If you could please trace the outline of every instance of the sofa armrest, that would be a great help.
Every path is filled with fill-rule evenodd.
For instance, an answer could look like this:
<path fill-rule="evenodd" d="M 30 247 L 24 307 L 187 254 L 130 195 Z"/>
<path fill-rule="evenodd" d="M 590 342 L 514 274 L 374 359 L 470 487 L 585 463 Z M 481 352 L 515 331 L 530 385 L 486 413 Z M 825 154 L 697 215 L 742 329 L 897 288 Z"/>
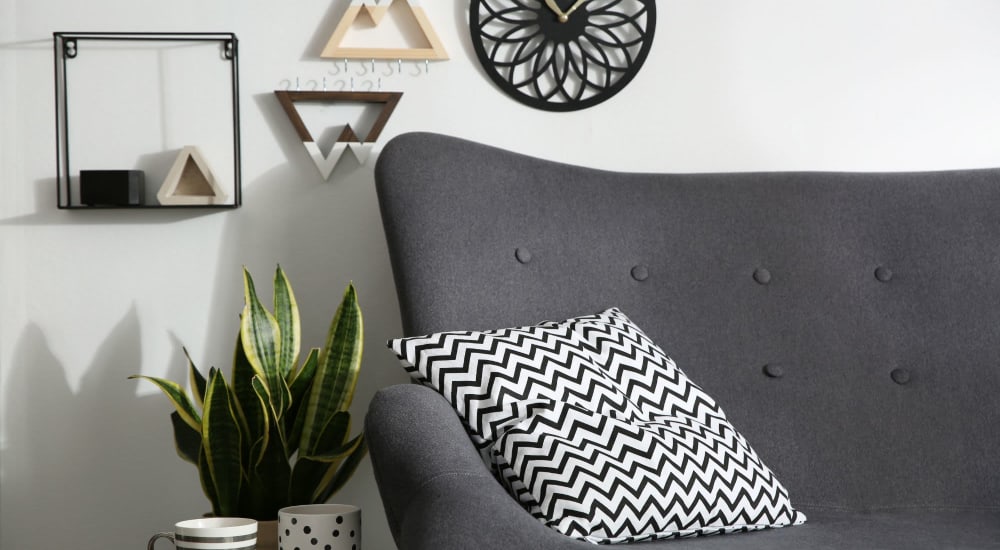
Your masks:
<path fill-rule="evenodd" d="M 459 418 L 445 399 L 431 389 L 415 384 L 402 384 L 379 390 L 371 402 L 365 422 L 365 430 L 376 479 L 392 534 L 400 550 L 426 549 L 445 550 L 508 548 L 578 548 L 580 543 L 547 528 L 520 507 L 493 476 L 481 459 Z"/>

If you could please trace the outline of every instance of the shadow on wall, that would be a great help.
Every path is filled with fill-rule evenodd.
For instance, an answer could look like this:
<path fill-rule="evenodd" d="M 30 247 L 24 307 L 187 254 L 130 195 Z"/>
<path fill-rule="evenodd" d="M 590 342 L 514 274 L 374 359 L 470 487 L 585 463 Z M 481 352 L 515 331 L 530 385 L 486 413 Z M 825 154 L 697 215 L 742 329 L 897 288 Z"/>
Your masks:
<path fill-rule="evenodd" d="M 158 500 L 173 504 L 174 508 L 190 507 L 191 495 L 200 491 L 193 467 L 178 460 L 175 467 L 162 468 L 164 452 L 173 454 L 169 422 L 161 395 L 138 396 L 138 382 L 126 380 L 129 375 L 140 371 L 141 352 L 139 319 L 134 306 L 122 318 L 96 351 L 95 358 L 74 392 L 44 330 L 33 323 L 24 329 L 14 350 L 3 417 L 7 439 L 0 463 L 19 475 L 3 479 L 5 498 L 3 525 L 17 528 L 21 542 L 36 541 L 49 548 L 136 548 L 151 534 L 148 503 Z M 170 519 L 156 517 L 160 530 L 170 527 Z M 170 376 L 183 376 L 183 369 L 171 367 Z M 183 366 L 183 356 L 171 359 L 171 365 Z"/>

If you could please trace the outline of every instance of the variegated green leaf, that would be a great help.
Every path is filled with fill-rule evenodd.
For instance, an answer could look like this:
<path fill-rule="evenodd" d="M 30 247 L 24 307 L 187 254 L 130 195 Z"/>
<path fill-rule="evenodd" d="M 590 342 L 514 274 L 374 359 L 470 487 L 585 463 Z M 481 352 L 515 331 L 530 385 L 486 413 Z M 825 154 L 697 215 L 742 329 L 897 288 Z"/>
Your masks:
<path fill-rule="evenodd" d="M 281 338 L 277 360 L 277 366 L 281 376 L 287 380 L 297 365 L 301 342 L 301 326 L 299 312 L 296 300 L 290 284 L 283 270 L 277 266 L 274 282 L 274 312 L 279 328 Z"/>
<path fill-rule="evenodd" d="M 313 495 L 319 482 L 329 465 L 327 464 L 305 458 L 299 457 L 296 461 L 292 469 L 288 488 L 289 500 L 297 504 L 303 504 L 312 503 Z"/>
<path fill-rule="evenodd" d="M 306 358 L 301 368 L 295 371 L 292 376 L 289 385 L 293 400 L 298 401 L 303 399 L 313 380 L 319 362 L 320 348 L 312 348 Z"/>
<path fill-rule="evenodd" d="M 323 430 L 337 412 L 346 410 L 351 403 L 360 367 L 363 348 L 363 322 L 355 288 L 350 284 L 329 328 L 326 345 L 320 358 L 309 394 L 299 450 L 300 455 L 310 456 L 320 452 L 320 437 Z"/>
<path fill-rule="evenodd" d="M 199 407 L 203 407 L 205 388 L 206 390 L 206 380 L 197 368 L 186 348 L 182 347 L 183 352 L 188 360 L 189 368 L 189 375 L 192 394 L 195 402 Z"/>
<path fill-rule="evenodd" d="M 207 459 L 206 450 L 202 445 L 198 457 L 198 464 L 199 478 L 204 493 L 212 505 L 212 514 L 216 516 L 223 516 L 215 489 Z"/>
<path fill-rule="evenodd" d="M 248 436 L 243 438 L 244 447 L 243 464 L 251 463 L 253 454 L 251 448 L 255 442 L 256 437 L 264 431 L 268 420 L 264 417 L 267 411 L 261 409 L 258 396 L 253 387 L 252 380 L 257 374 L 247 359 L 243 349 L 241 335 L 237 334 L 234 352 L 231 388 L 237 406 L 236 410 L 240 424 L 241 433 Z M 268 401 L 267 410 L 271 409 Z"/>
<path fill-rule="evenodd" d="M 330 499 L 332 495 L 341 490 L 354 473 L 359 465 L 367 454 L 367 445 L 362 432 L 355 440 L 353 448 L 339 466 L 328 470 L 329 476 L 324 476 L 317 488 L 312 503 L 323 503 Z"/>
<path fill-rule="evenodd" d="M 304 457 L 315 461 L 330 464 L 337 463 L 355 451 L 359 445 L 363 443 L 363 432 L 334 450 L 322 454 Z"/>
<path fill-rule="evenodd" d="M 271 399 L 272 412 L 276 419 L 280 419 L 284 414 L 290 400 L 290 394 L 285 381 L 279 370 L 278 361 L 281 343 L 280 329 L 277 320 L 260 302 L 250 273 L 244 268 L 244 291 L 245 304 L 241 318 L 241 337 L 245 354 L 249 362 L 266 383 Z"/>
<path fill-rule="evenodd" d="M 307 409 L 303 405 L 314 376 L 318 362 L 320 349 L 312 348 L 301 368 L 295 372 L 289 385 L 292 401 L 284 420 L 285 431 L 290 448 L 297 449 L 305 416 L 299 413 Z"/>
<path fill-rule="evenodd" d="M 174 406 L 183 421 L 196 431 L 201 432 L 201 425 L 202 421 L 201 417 L 194 407 L 187 395 L 181 386 L 174 382 L 160 378 L 140 375 L 133 375 L 128 379 L 144 379 L 152 382 L 160 388 Z"/>
<path fill-rule="evenodd" d="M 329 470 L 334 469 L 338 466 L 340 460 L 323 461 L 312 457 L 331 456 L 341 450 L 349 436 L 351 421 L 350 414 L 345 411 L 339 411 L 330 417 L 329 421 L 318 430 L 317 436 L 316 451 L 312 453 L 304 453 L 300 451 L 299 457 L 292 474 L 290 493 L 293 497 L 303 502 L 312 502 L 324 478 L 328 476 Z"/>
<path fill-rule="evenodd" d="M 262 423 L 258 431 L 252 432 L 260 435 L 260 439 L 261 445 L 259 450 L 259 454 L 252 456 L 253 466 L 256 468 L 263 459 L 264 454 L 271 442 L 271 425 L 270 416 L 267 411 L 270 400 L 266 386 L 259 376 L 253 376 L 252 381 L 253 391 L 257 398 L 257 404 Z"/>
<path fill-rule="evenodd" d="M 174 434 L 175 446 L 178 455 L 183 459 L 196 465 L 198 464 L 198 457 L 201 447 L 201 435 L 199 431 L 195 430 L 183 420 L 179 412 L 173 411 L 170 416 Z"/>
<path fill-rule="evenodd" d="M 301 455 L 301 456 L 316 457 L 328 454 L 336 454 L 345 444 L 350 437 L 351 423 L 351 414 L 347 411 L 338 411 L 331 417 L 329 422 L 320 430 L 319 437 L 314 452 Z"/>
<path fill-rule="evenodd" d="M 237 419 L 229 389 L 222 374 L 217 370 L 209 381 L 206 392 L 202 427 L 203 447 L 205 454 L 205 461 L 209 471 L 213 488 L 218 504 L 218 513 L 224 516 L 237 516 L 242 479 L 241 453 L 242 443 Z"/>
<path fill-rule="evenodd" d="M 268 445 L 260 450 L 261 462 L 247 471 L 247 483 L 241 494 L 241 515 L 260 520 L 275 519 L 280 508 L 295 503 L 289 500 L 288 490 L 291 473 L 291 465 L 280 444 L 280 437 L 272 422 L 268 439 Z"/>
<path fill-rule="evenodd" d="M 324 381 L 332 375 L 334 381 L 331 397 L 338 411 L 347 410 L 351 405 L 360 369 L 363 350 L 363 320 L 355 286 L 349 284 L 328 333 L 322 364 L 325 364 Z"/>

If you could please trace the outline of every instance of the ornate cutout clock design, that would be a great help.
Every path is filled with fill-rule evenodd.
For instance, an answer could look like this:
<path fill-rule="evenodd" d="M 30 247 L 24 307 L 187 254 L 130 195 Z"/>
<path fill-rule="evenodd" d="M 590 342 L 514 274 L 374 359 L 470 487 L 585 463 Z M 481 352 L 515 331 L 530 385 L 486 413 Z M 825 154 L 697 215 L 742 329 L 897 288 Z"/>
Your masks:
<path fill-rule="evenodd" d="M 486 73 L 503 91 L 518 101 L 535 108 L 553 111 L 573 111 L 597 105 L 621 91 L 637 74 L 647 57 L 653 40 L 656 22 L 655 0 L 472 0 L 470 10 L 470 30 L 477 55 Z"/>

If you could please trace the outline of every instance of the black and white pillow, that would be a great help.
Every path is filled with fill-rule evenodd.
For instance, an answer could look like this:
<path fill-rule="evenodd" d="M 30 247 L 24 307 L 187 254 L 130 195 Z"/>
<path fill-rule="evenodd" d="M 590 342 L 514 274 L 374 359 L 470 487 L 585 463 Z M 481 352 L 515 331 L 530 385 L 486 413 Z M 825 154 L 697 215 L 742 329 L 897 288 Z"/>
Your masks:
<path fill-rule="evenodd" d="M 600 366 L 593 363 L 587 346 L 568 320 L 560 323 L 547 322 L 539 325 L 480 332 L 444 332 L 425 336 L 390 340 L 389 345 L 413 379 L 438 391 L 451 403 L 465 423 L 474 442 L 484 451 L 508 427 L 529 415 L 533 409 L 559 403 L 576 405 L 602 413 L 640 419 L 642 413 Z"/>
<path fill-rule="evenodd" d="M 679 369 L 673 360 L 618 308 L 613 308 L 595 315 L 575 318 L 567 321 L 585 344 L 592 363 L 601 367 L 647 419 L 663 415 L 689 417 L 707 424 L 725 420 L 725 414 L 713 399 Z"/>
<path fill-rule="evenodd" d="M 785 491 L 712 398 L 688 378 L 665 353 L 617 308 L 597 314 L 533 326 L 481 332 L 446 332 L 388 342 L 414 380 L 434 388 L 450 402 L 464 422 L 474 443 L 514 496 L 536 517 L 566 534 L 595 542 L 620 542 L 755 529 L 801 523 L 806 518 L 791 507 Z M 629 480 L 623 471 L 609 488 L 593 482 L 577 487 L 570 482 L 553 494 L 563 476 L 610 475 L 612 471 L 586 471 L 587 460 L 596 461 L 603 446 L 623 461 L 658 458 L 664 467 L 673 459 L 676 476 L 664 469 L 663 478 L 639 477 Z M 654 501 L 679 508 L 669 521 L 651 522 L 629 516 L 630 512 L 651 506 Z M 533 455 L 529 449 L 540 440 L 561 450 L 558 456 Z M 584 449 L 574 450 L 574 441 L 559 438 L 573 428 L 584 428 L 572 433 L 588 438 Z M 681 480 L 685 493 L 664 493 L 651 489 Z M 739 466 L 735 469 L 715 468 L 729 459 Z M 685 476 L 698 476 L 697 483 Z"/>
<path fill-rule="evenodd" d="M 538 411 L 502 434 L 493 448 L 493 459 L 506 487 L 537 519 L 565 535 L 598 544 L 627 543 L 649 540 L 758 530 L 800 524 L 807 518 L 793 509 L 783 486 L 730 426 L 718 422 L 713 428 L 688 417 L 662 416 L 652 421 L 639 421 L 602 416 L 573 406 L 560 405 Z"/>

